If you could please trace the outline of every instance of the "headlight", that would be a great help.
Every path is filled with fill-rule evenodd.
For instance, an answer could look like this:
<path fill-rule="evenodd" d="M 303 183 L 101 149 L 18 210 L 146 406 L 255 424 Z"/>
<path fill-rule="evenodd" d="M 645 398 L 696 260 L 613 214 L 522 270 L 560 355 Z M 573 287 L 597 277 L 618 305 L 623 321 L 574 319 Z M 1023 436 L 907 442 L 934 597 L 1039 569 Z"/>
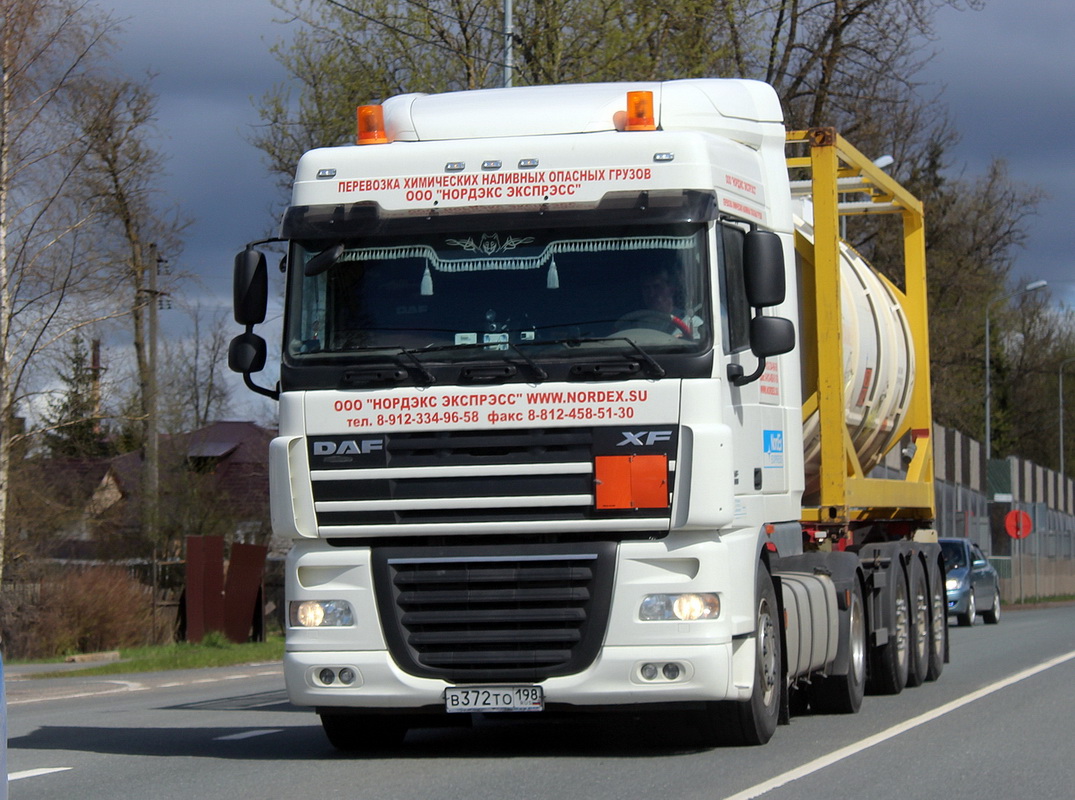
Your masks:
<path fill-rule="evenodd" d="M 639 619 L 644 621 L 671 620 L 692 621 L 717 618 L 720 613 L 720 602 L 717 593 L 686 593 L 682 594 L 661 594 L 647 595 L 640 604 Z"/>
<path fill-rule="evenodd" d="M 960 588 L 963 582 L 960 578 L 953 578 L 951 577 L 946 579 L 946 590 L 956 590 Z"/>
<path fill-rule="evenodd" d="M 350 626 L 354 624 L 354 618 L 350 604 L 342 600 L 332 600 L 316 601 L 308 600 L 306 601 L 291 601 L 289 612 L 291 627 L 307 627 Z"/>

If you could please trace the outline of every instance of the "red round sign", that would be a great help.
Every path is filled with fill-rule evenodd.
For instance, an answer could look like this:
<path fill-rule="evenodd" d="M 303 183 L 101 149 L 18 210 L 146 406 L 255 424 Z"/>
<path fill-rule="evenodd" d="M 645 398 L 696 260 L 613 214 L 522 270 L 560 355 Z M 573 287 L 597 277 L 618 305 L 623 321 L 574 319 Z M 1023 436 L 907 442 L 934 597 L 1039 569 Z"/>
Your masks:
<path fill-rule="evenodd" d="M 1027 512 L 1020 510 L 1013 510 L 1008 512 L 1005 518 L 1005 527 L 1009 536 L 1015 539 L 1024 539 L 1032 532 L 1032 520 Z"/>

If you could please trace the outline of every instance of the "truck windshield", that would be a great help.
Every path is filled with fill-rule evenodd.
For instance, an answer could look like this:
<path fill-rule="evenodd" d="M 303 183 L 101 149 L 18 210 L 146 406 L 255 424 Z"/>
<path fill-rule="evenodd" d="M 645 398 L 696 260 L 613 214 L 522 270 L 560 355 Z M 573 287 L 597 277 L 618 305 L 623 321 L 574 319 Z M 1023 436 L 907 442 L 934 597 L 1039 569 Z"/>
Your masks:
<path fill-rule="evenodd" d="M 712 340 L 708 294 L 708 247 L 704 224 L 679 223 L 648 226 L 488 232 L 469 230 L 425 236 L 371 237 L 344 242 L 343 253 L 331 268 L 312 276 L 303 275 L 306 262 L 338 242 L 293 242 L 290 260 L 293 265 L 286 332 L 287 356 L 294 363 L 393 350 L 429 351 L 430 359 L 452 361 L 485 356 L 494 349 L 525 348 L 531 355 L 591 353 L 596 349 L 644 347 L 648 354 L 701 352 Z"/>

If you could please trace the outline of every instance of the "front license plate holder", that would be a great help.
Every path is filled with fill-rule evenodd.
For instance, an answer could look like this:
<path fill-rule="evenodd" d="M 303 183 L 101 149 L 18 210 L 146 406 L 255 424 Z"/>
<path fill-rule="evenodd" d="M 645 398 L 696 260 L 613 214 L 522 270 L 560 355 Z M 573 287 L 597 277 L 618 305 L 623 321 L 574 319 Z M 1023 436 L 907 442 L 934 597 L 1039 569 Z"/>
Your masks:
<path fill-rule="evenodd" d="M 539 712 L 544 710 L 544 702 L 543 687 L 534 685 L 501 685 L 497 686 L 464 686 L 448 687 L 445 691 L 445 708 L 448 713 L 506 712 Z"/>

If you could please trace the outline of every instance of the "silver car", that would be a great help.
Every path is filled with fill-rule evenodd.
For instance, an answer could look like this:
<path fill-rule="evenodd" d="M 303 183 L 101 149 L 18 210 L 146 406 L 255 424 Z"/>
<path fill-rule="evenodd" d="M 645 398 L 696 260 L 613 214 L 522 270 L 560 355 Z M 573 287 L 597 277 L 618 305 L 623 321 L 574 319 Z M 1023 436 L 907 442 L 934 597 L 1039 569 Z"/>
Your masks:
<path fill-rule="evenodd" d="M 973 626 L 976 615 L 981 614 L 986 624 L 997 624 L 1001 615 L 1001 604 L 999 576 L 979 547 L 969 539 L 957 538 L 940 538 L 947 576 L 946 585 L 949 614 L 955 615 L 961 626 Z"/>

